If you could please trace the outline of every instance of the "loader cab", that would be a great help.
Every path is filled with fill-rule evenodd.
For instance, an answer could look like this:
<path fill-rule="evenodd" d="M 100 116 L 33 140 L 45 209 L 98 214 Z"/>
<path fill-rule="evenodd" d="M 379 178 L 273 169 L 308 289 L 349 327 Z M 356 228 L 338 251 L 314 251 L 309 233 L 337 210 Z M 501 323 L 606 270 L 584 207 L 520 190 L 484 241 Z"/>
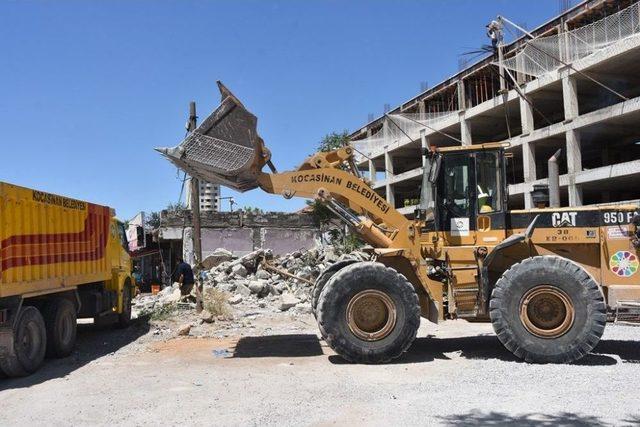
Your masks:
<path fill-rule="evenodd" d="M 478 146 L 441 148 L 431 159 L 431 167 L 424 173 L 430 173 L 433 197 L 433 222 L 431 226 L 433 231 L 443 232 L 446 240 L 451 240 L 453 244 L 476 244 L 476 231 L 484 232 L 501 230 L 504 232 L 505 213 L 507 209 L 507 193 L 506 189 L 504 152 L 505 144 L 483 144 Z"/>

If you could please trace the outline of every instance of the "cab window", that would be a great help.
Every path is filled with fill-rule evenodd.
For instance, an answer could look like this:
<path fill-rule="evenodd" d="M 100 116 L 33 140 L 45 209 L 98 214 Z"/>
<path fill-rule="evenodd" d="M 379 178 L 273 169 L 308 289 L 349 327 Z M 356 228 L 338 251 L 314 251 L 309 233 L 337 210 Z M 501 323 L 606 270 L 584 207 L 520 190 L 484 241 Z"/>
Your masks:
<path fill-rule="evenodd" d="M 442 202 L 449 214 L 448 217 L 470 217 L 469 182 L 470 175 L 469 158 L 468 154 L 453 154 L 447 156 L 444 161 L 443 174 L 444 187 L 442 190 Z"/>
<path fill-rule="evenodd" d="M 127 252 L 129 249 L 128 243 L 125 230 L 124 225 L 123 223 L 118 223 L 117 230 L 118 228 L 118 235 L 122 246 Z"/>
<path fill-rule="evenodd" d="M 481 152 L 476 154 L 476 167 L 477 201 L 478 213 L 483 214 L 502 211 L 502 186 L 500 180 L 501 175 L 500 170 L 500 161 L 498 152 Z"/>

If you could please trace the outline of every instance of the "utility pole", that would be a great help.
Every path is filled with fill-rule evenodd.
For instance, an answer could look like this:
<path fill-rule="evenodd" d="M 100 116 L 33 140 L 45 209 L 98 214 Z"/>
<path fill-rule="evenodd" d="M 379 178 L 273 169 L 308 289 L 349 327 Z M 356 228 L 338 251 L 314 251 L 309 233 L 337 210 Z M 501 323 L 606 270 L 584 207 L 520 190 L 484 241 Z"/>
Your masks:
<path fill-rule="evenodd" d="M 203 309 L 202 292 L 202 287 L 200 277 L 200 264 L 202 260 L 201 233 L 200 200 L 200 188 L 198 178 L 192 176 L 190 180 L 190 196 L 192 223 L 193 227 L 192 235 L 195 264 L 194 274 L 196 290 L 196 311 L 200 313 Z M 193 132 L 196 128 L 197 124 L 196 105 L 194 101 L 190 101 L 189 107 L 188 132 Z"/>

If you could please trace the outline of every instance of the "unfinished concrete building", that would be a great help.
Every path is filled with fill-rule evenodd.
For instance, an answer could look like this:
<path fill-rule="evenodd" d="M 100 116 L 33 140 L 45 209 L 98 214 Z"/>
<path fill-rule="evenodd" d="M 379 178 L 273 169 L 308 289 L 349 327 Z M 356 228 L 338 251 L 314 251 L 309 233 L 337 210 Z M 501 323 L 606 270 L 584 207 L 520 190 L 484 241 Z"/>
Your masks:
<path fill-rule="evenodd" d="M 497 53 L 477 62 L 372 121 L 351 135 L 359 155 L 358 166 L 372 179 L 375 190 L 407 215 L 412 214 L 419 199 L 423 162 L 420 149 L 429 144 L 435 146 L 466 145 L 497 141 L 509 142 L 512 157 L 508 164 L 510 209 L 532 208 L 531 193 L 535 184 L 546 184 L 548 159 L 558 148 L 563 150 L 560 166 L 561 206 L 576 206 L 640 200 L 640 58 L 640 5 L 637 0 L 586 0 L 512 42 L 502 45 L 502 60 Z"/>

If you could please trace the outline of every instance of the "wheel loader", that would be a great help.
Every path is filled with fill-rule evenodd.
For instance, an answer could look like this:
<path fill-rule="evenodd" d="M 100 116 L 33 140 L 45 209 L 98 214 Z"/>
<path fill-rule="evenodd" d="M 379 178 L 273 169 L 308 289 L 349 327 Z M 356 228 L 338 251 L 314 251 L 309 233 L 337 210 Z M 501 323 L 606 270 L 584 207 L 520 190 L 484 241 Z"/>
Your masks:
<path fill-rule="evenodd" d="M 312 291 L 312 307 L 322 336 L 334 351 L 349 361 L 363 363 L 385 363 L 403 354 L 414 341 L 422 316 L 433 323 L 453 318 L 491 322 L 499 341 L 518 358 L 537 363 L 565 363 L 575 361 L 589 353 L 598 344 L 608 320 L 640 321 L 640 218 L 636 205 L 605 207 L 559 207 L 546 204 L 544 191 L 536 195 L 537 209 L 509 211 L 506 178 L 506 143 L 490 143 L 451 147 L 428 147 L 423 153 L 426 158 L 421 187 L 421 200 L 413 219 L 408 219 L 373 189 L 356 166 L 354 147 L 348 145 L 329 152 L 318 152 L 305 159 L 297 169 L 278 173 L 271 160 L 271 154 L 257 132 L 257 120 L 220 81 L 221 105 L 176 147 L 156 149 L 189 175 L 243 192 L 256 188 L 288 198 L 299 197 L 320 200 L 370 245 L 373 262 L 341 261 L 321 272 Z M 549 198 L 558 200 L 557 178 L 555 188 L 549 189 Z"/>

